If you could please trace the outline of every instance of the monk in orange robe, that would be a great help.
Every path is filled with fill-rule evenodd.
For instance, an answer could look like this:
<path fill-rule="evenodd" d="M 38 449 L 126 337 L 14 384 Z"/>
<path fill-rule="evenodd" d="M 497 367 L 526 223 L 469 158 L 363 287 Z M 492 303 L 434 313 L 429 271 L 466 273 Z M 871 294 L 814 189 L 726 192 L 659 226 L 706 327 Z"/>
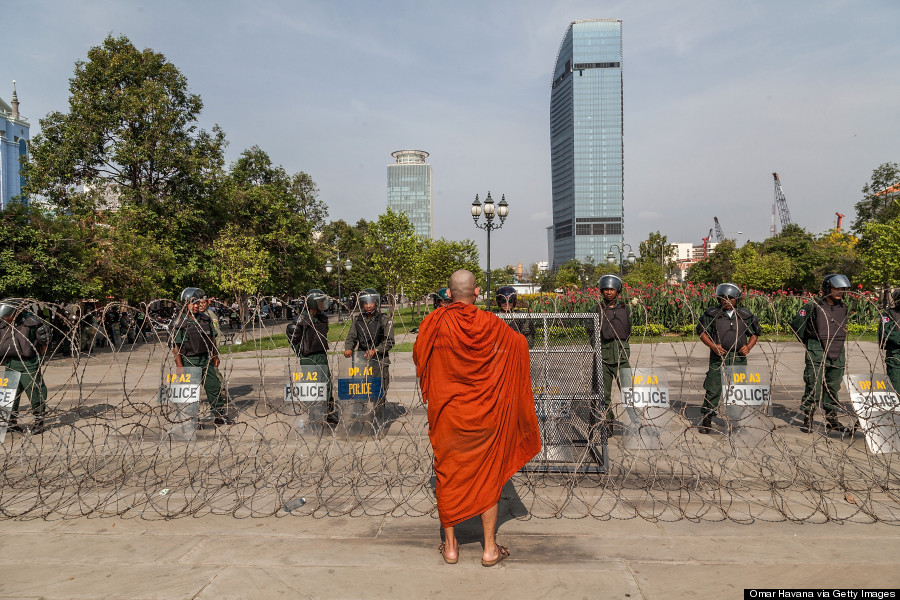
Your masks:
<path fill-rule="evenodd" d="M 438 512 L 444 532 L 444 541 L 439 548 L 445 562 L 457 563 L 459 548 L 454 531 L 454 525 L 477 515 L 481 516 L 484 534 L 483 566 L 492 566 L 509 556 L 508 548 L 496 545 L 495 538 L 501 489 L 511 477 L 539 452 L 541 444 L 530 379 L 530 363 L 526 339 L 494 314 L 478 309 L 474 304 L 479 291 L 472 272 L 461 270 L 451 275 L 449 290 L 452 304 L 436 309 L 423 320 L 412 352 L 421 390 L 428 411 L 429 436 L 433 448 Z"/>

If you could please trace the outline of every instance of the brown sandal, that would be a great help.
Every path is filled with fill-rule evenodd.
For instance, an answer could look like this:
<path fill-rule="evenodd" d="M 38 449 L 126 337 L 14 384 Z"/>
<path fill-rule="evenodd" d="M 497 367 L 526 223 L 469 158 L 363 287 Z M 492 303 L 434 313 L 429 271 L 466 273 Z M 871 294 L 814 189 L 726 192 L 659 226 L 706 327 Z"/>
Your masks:
<path fill-rule="evenodd" d="M 444 554 L 444 549 L 445 551 L 446 544 L 442 542 L 439 547 L 439 552 L 440 552 L 445 563 L 450 564 L 456 564 L 458 561 L 458 555 L 456 558 L 452 559 L 447 558 Z"/>
<path fill-rule="evenodd" d="M 483 558 L 481 562 L 483 567 L 492 567 L 511 555 L 507 547 L 498 545 L 498 549 L 499 553 L 498 558 L 490 561 L 485 561 Z"/>

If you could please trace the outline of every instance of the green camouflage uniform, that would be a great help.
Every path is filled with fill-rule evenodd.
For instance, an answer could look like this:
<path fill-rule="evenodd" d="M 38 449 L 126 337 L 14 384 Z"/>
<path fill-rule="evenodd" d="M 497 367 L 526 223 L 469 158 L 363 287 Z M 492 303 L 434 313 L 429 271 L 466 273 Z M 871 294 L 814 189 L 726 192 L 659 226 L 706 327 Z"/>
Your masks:
<path fill-rule="evenodd" d="M 742 366 L 747 365 L 747 357 L 738 353 L 739 349 L 748 344 L 751 337 L 758 337 L 762 332 L 757 318 L 749 309 L 741 307 L 735 308 L 730 315 L 720 306 L 708 308 L 701 316 L 696 329 L 698 335 L 706 333 L 714 343 L 723 346 L 727 352 L 724 357 L 710 349 L 708 370 L 704 382 L 705 393 L 701 413 L 705 417 L 712 414 L 717 410 L 722 394 L 722 371 L 723 367 Z"/>
<path fill-rule="evenodd" d="M 203 384 L 207 399 L 213 411 L 216 416 L 224 416 L 226 400 L 222 393 L 222 384 L 220 376 L 211 359 L 219 356 L 216 344 L 216 330 L 209 315 L 205 313 L 195 313 L 189 312 L 178 319 L 173 328 L 174 333 L 173 344 L 178 350 L 183 366 L 188 367 L 192 366 L 201 368 L 203 373 Z"/>
<path fill-rule="evenodd" d="M 806 346 L 804 377 L 805 388 L 801 403 L 801 410 L 810 415 L 820 403 L 828 416 L 833 416 L 839 408 L 838 395 L 846 363 L 846 351 L 844 346 L 847 333 L 847 307 L 843 302 L 837 301 L 831 306 L 822 297 L 807 304 L 791 322 L 791 327 Z"/>

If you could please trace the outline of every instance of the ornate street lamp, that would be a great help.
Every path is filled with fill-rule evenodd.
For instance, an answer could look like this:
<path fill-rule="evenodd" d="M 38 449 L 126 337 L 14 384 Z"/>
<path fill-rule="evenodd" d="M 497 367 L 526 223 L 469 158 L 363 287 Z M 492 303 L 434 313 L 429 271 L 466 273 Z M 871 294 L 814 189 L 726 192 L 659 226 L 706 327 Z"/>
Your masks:
<path fill-rule="evenodd" d="M 341 275 L 341 254 L 338 250 L 336 261 L 337 269 L 336 273 L 337 277 L 338 293 L 338 322 L 342 322 L 342 315 L 341 310 L 342 302 L 340 273 Z M 331 261 L 327 260 L 325 264 L 325 271 L 330 274 L 335 268 Z M 344 270 L 351 271 L 352 267 L 352 263 L 348 256 L 343 265 Z"/>
<path fill-rule="evenodd" d="M 498 229 L 502 227 L 509 212 L 508 204 L 505 199 L 505 194 L 501 196 L 501 200 L 495 208 L 494 202 L 489 191 L 483 205 L 482 205 L 477 194 L 471 206 L 471 213 L 476 226 L 487 231 L 487 307 L 490 311 L 491 299 L 491 294 L 490 243 L 492 230 Z M 479 223 L 479 218 L 483 211 L 486 221 L 482 224 Z M 495 216 L 499 216 L 499 224 L 494 222 Z"/>
<path fill-rule="evenodd" d="M 606 259 L 609 264 L 615 264 L 617 261 L 616 255 L 612 252 L 614 248 L 618 256 L 618 263 L 620 267 L 620 277 L 622 277 L 624 272 L 624 262 L 626 261 L 630 264 L 634 264 L 636 261 L 636 257 L 630 244 L 622 244 L 621 248 L 618 244 L 613 244 L 609 249 Z M 628 255 L 623 259 L 623 254 L 626 248 L 628 248 Z"/>

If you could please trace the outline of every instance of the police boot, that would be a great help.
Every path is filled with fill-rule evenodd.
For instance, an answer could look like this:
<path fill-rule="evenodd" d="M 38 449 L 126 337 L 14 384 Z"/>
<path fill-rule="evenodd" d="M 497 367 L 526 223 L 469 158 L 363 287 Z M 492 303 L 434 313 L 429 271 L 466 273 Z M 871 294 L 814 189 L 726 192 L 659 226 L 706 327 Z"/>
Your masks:
<path fill-rule="evenodd" d="M 7 432 L 16 432 L 20 433 L 24 431 L 23 427 L 18 424 L 16 414 L 11 414 L 8 420 L 7 425 Z"/>
<path fill-rule="evenodd" d="M 711 430 L 712 421 L 713 415 L 712 413 L 708 413 L 703 416 L 701 423 L 698 428 L 701 434 L 709 434 Z"/>
<path fill-rule="evenodd" d="M 214 420 L 214 424 L 217 426 L 229 426 L 235 423 L 234 419 L 226 414 L 217 415 Z"/>
<path fill-rule="evenodd" d="M 46 431 L 48 428 L 45 424 L 43 417 L 39 415 L 35 420 L 30 429 L 31 435 L 39 435 Z"/>
<path fill-rule="evenodd" d="M 832 414 L 826 416 L 826 431 L 832 431 L 837 432 L 841 434 L 847 434 L 852 433 L 852 429 L 843 425 L 838 421 L 836 416 Z"/>
<path fill-rule="evenodd" d="M 810 411 L 805 414 L 803 423 L 800 427 L 800 430 L 804 433 L 811 433 L 813 429 L 813 417 L 814 411 Z"/>

